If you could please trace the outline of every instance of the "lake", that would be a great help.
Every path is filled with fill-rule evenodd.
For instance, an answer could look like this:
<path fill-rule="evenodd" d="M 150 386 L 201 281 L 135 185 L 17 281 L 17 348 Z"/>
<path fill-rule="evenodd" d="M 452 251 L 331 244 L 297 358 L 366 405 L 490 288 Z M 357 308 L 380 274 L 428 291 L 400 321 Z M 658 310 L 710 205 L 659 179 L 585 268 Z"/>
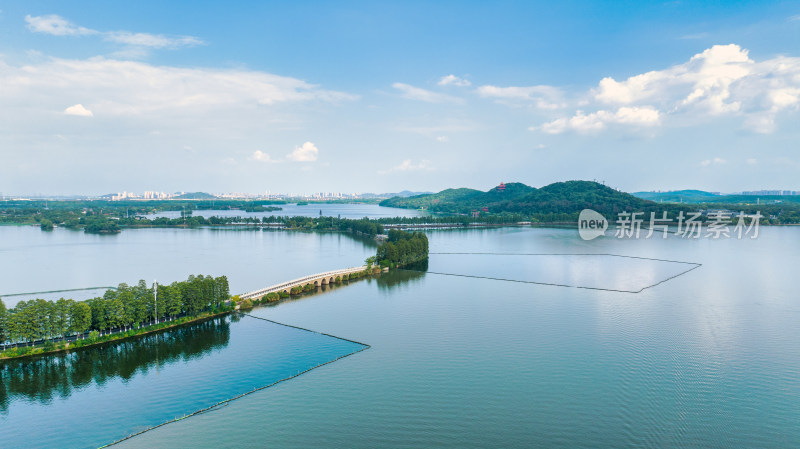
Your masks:
<path fill-rule="evenodd" d="M 170 424 L 123 442 L 119 447 L 615 447 L 800 447 L 800 305 L 793 280 L 800 258 L 800 228 L 762 228 L 758 239 L 579 239 L 576 230 L 531 228 L 428 231 L 432 253 L 426 271 L 397 271 L 329 290 L 322 294 L 255 309 L 252 315 L 368 344 L 370 348 L 205 413 Z M 313 272 L 357 265 L 374 252 L 374 243 L 343 235 L 251 230 L 189 229 L 137 229 L 114 236 L 92 236 L 60 229 L 48 234 L 31 227 L 0 227 L 0 290 L 11 293 L 158 279 L 167 282 L 195 273 L 230 276 L 232 292 L 241 292 Z M 16 377 L 15 391 L 50 391 L 55 399 L 12 399 L 0 414 L 0 437 L 19 442 L 18 416 L 33 411 L 56 418 L 65 409 L 86 420 L 104 412 L 104 401 L 125 400 L 127 388 L 156 388 L 168 368 L 193 380 L 206 378 L 202 368 L 220 361 L 238 368 L 213 385 L 265 385 L 281 373 L 266 367 L 291 363 L 310 366 L 360 349 L 350 345 L 320 350 L 338 339 L 304 331 L 285 333 L 278 325 L 245 317 L 216 325 L 225 335 L 207 343 L 191 331 L 156 346 L 173 355 L 163 364 L 146 360 L 123 373 L 95 368 L 106 384 L 86 381 L 78 395 L 63 382 L 43 385 L 38 376 Z M 73 442 L 61 447 L 91 447 L 107 433 L 58 428 Z M 181 407 L 197 407 L 203 392 L 189 381 Z M 158 409 L 176 402 L 175 396 L 154 396 L 149 406 Z M 131 433 L 129 424 L 119 419 L 113 430 Z M 276 333 L 281 337 L 248 339 L 238 336 Z M 96 364 L 104 363 L 99 349 L 81 355 L 97 354 Z"/>
<path fill-rule="evenodd" d="M 357 219 L 366 217 L 373 218 L 414 217 L 427 215 L 427 213 L 417 210 L 413 210 L 379 206 L 375 204 L 320 203 L 312 202 L 306 205 L 299 205 L 295 203 L 268 205 L 264 207 L 278 207 L 282 210 L 258 212 L 248 212 L 236 209 L 228 210 L 193 210 L 192 215 L 207 218 L 214 216 L 223 217 L 255 217 L 260 218 L 266 216 L 300 216 L 311 217 L 324 216 Z M 181 218 L 181 211 L 164 211 L 147 215 L 149 219 L 164 217 L 172 219 Z"/>

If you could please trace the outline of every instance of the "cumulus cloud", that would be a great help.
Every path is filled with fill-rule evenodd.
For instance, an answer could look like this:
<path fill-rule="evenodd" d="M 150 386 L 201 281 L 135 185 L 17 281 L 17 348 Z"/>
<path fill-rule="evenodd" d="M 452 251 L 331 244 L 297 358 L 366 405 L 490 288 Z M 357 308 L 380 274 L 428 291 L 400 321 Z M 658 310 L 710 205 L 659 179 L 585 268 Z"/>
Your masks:
<path fill-rule="evenodd" d="M 403 172 L 416 171 L 431 170 L 433 169 L 430 164 L 430 161 L 426 160 L 421 160 L 419 163 L 415 164 L 409 159 L 407 159 L 402 161 L 399 165 L 389 168 L 391 169 L 378 171 L 379 174 L 386 174 L 394 172 Z"/>
<path fill-rule="evenodd" d="M 297 162 L 313 162 L 317 160 L 319 151 L 317 147 L 311 142 L 306 142 L 301 146 L 296 147 L 291 153 L 287 154 L 286 159 Z"/>
<path fill-rule="evenodd" d="M 700 166 L 705 167 L 707 167 L 713 165 L 721 165 L 726 163 L 728 162 L 724 159 L 718 157 L 714 157 L 716 158 L 705 160 L 700 162 Z"/>
<path fill-rule="evenodd" d="M 270 163 L 277 162 L 276 160 L 272 159 L 270 155 L 267 153 L 260 151 L 262 150 L 257 150 L 252 154 L 251 159 L 253 160 L 261 162 L 266 162 Z"/>
<path fill-rule="evenodd" d="M 658 124 L 660 119 L 660 112 L 651 107 L 621 107 L 614 112 L 606 110 L 601 110 L 587 114 L 580 110 L 573 116 L 569 118 L 560 118 L 544 124 L 539 128 L 544 132 L 550 134 L 559 134 L 570 130 L 583 133 L 605 129 L 610 124 L 617 124 L 643 126 L 653 126 Z M 534 130 L 537 128 L 533 127 L 530 129 Z"/>
<path fill-rule="evenodd" d="M 635 75 L 623 80 L 608 77 L 601 79 L 596 88 L 591 89 L 581 104 L 581 109 L 594 106 L 597 111 L 586 113 L 579 110 L 571 117 L 559 117 L 537 128 L 550 133 L 559 133 L 570 129 L 584 131 L 604 129 L 610 123 L 640 126 L 650 126 L 663 123 L 667 118 L 683 118 L 684 124 L 721 117 L 741 117 L 744 128 L 761 133 L 771 133 L 776 129 L 775 118 L 783 111 L 794 111 L 800 108 L 800 58 L 781 56 L 761 61 L 752 60 L 748 51 L 735 44 L 713 46 L 691 57 L 687 62 L 666 68 Z M 523 98 L 539 91 L 522 88 L 501 88 L 506 90 L 485 89 L 482 94 L 486 96 Z"/>
<path fill-rule="evenodd" d="M 531 101 L 535 103 L 537 108 L 547 110 L 558 109 L 566 106 L 563 98 L 563 94 L 560 89 L 550 86 L 542 85 L 521 87 L 517 86 L 501 87 L 489 85 L 485 85 L 478 88 L 477 92 L 481 97 L 498 99 L 503 100 L 512 100 Z"/>
<path fill-rule="evenodd" d="M 436 139 L 436 141 L 443 143 L 447 143 L 449 140 L 450 139 L 446 136 L 437 136 Z"/>
<path fill-rule="evenodd" d="M 113 31 L 103 32 L 79 26 L 58 15 L 32 16 L 26 15 L 25 20 L 28 25 L 28 29 L 34 32 L 48 34 L 56 36 L 75 36 L 98 35 L 108 41 L 140 48 L 167 49 L 172 49 L 181 47 L 199 45 L 204 43 L 201 39 L 190 36 L 183 36 L 171 37 L 159 34 L 137 33 L 125 31 Z"/>
<path fill-rule="evenodd" d="M 441 78 L 437 84 L 441 86 L 452 85 L 462 87 L 466 87 L 471 85 L 471 82 L 465 79 L 456 76 L 451 74 Z"/>
<path fill-rule="evenodd" d="M 65 109 L 64 114 L 68 115 L 88 117 L 93 117 L 92 111 L 87 109 L 81 104 L 76 104 Z"/>
<path fill-rule="evenodd" d="M 392 87 L 400 91 L 404 98 L 422 101 L 432 103 L 445 103 L 449 102 L 454 103 L 460 103 L 464 101 L 459 98 L 444 94 L 439 93 L 398 82 L 392 85 Z"/>

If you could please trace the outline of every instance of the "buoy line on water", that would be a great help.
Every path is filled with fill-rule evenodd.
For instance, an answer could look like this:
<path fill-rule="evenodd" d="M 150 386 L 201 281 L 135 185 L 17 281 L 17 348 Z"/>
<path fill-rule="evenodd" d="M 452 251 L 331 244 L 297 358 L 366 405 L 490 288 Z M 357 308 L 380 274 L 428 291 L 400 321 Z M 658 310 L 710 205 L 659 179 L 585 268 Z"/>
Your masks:
<path fill-rule="evenodd" d="M 145 429 L 131 434 L 122 438 L 100 447 L 99 449 L 110 447 L 150 431 L 185 419 L 194 416 L 216 410 L 220 407 L 226 406 L 231 402 L 251 394 L 271 387 L 281 383 L 298 377 L 320 367 L 330 364 L 344 358 L 358 353 L 370 348 L 370 345 L 352 340 L 288 324 L 278 322 L 264 318 L 240 312 L 240 315 L 246 316 L 279 325 L 326 336 L 364 346 L 353 352 L 339 356 L 333 359 L 298 372 L 296 374 L 283 378 L 261 387 L 255 387 L 251 390 L 214 404 L 210 406 Z"/>
<path fill-rule="evenodd" d="M 598 256 L 615 257 L 646 260 L 692 265 L 692 267 L 686 270 L 642 288 L 638 290 L 626 290 L 597 287 L 575 285 L 513 279 L 509 279 L 486 276 L 471 275 L 430 271 L 412 270 L 403 268 L 402 270 L 406 271 L 460 277 L 492 280 L 540 285 L 583 289 L 624 293 L 640 293 L 645 290 L 656 286 L 685 274 L 702 266 L 702 264 L 696 262 L 680 261 L 664 259 L 604 253 L 510 253 L 488 252 L 431 252 L 430 255 L 491 255 L 514 256 Z"/>

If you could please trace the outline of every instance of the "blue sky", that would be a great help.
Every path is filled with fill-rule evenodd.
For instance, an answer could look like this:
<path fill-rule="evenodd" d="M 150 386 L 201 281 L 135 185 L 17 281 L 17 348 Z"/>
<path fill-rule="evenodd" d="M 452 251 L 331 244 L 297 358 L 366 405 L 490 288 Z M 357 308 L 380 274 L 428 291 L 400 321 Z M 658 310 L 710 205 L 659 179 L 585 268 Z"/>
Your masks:
<path fill-rule="evenodd" d="M 0 5 L 0 189 L 5 193 L 90 194 L 142 190 L 236 192 L 273 192 L 438 190 L 459 185 L 485 189 L 505 180 L 537 186 L 568 179 L 597 179 L 627 191 L 690 188 L 725 191 L 777 188 L 800 190 L 800 126 L 800 4 L 796 2 L 383 2 L 52 2 L 5 2 Z"/>

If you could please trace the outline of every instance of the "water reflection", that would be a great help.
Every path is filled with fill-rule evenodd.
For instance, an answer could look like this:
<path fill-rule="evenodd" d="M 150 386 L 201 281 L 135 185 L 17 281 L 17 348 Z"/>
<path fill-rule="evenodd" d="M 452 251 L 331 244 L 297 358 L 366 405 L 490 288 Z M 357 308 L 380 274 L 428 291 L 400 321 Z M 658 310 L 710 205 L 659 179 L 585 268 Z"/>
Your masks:
<path fill-rule="evenodd" d="M 380 290 L 389 290 L 396 287 L 413 285 L 421 282 L 428 269 L 428 259 L 408 265 L 402 269 L 390 271 L 389 273 L 384 273 L 377 277 L 377 285 Z"/>
<path fill-rule="evenodd" d="M 92 382 L 100 386 L 117 377 L 127 381 L 138 373 L 144 374 L 153 368 L 160 369 L 169 364 L 197 359 L 214 350 L 227 347 L 230 337 L 230 325 L 227 317 L 221 317 L 117 343 L 111 343 L 70 353 L 28 359 L 12 360 L 0 363 L 0 413 L 6 414 L 11 403 L 20 398 L 48 405 L 54 398 L 65 398 Z"/>

